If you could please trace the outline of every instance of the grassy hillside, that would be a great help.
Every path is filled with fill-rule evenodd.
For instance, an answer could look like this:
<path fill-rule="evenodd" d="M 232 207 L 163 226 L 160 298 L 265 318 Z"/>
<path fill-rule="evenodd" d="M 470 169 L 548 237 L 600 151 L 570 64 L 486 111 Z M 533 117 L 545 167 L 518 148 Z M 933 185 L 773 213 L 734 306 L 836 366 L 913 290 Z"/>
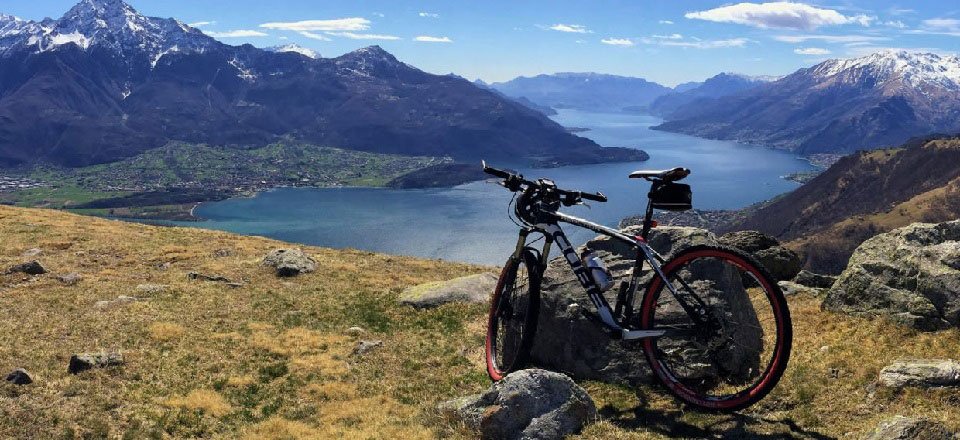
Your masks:
<path fill-rule="evenodd" d="M 843 158 L 823 173 L 796 190 L 768 204 L 729 229 L 759 230 L 778 237 L 806 257 L 808 267 L 820 272 L 839 273 L 846 265 L 846 261 L 858 245 L 874 235 L 915 222 L 939 222 L 960 218 L 960 138 L 940 138 L 929 140 L 918 140 L 900 148 L 862 152 Z"/>
<path fill-rule="evenodd" d="M 320 262 L 318 272 L 291 279 L 278 279 L 259 263 L 263 255 L 284 243 L 211 231 L 153 227 L 78 216 L 57 211 L 0 207 L 0 270 L 36 257 L 51 272 L 34 278 L 22 274 L 0 275 L 0 374 L 22 366 L 34 375 L 36 383 L 22 387 L 0 382 L 0 438 L 415 438 L 471 438 L 459 425 L 440 418 L 434 409 L 439 401 L 483 390 L 488 384 L 481 361 L 485 306 L 448 305 L 436 310 L 417 311 L 396 305 L 397 294 L 406 286 L 484 271 L 488 268 L 351 251 L 305 248 Z M 790 299 L 795 321 L 795 355 L 780 387 L 757 407 L 743 415 L 706 415 L 685 410 L 655 385 L 637 390 L 590 382 L 583 384 L 598 403 L 604 420 L 588 428 L 582 438 L 640 439 L 685 436 L 776 434 L 824 438 L 865 431 L 890 414 L 925 415 L 960 429 L 960 412 L 955 391 L 872 391 L 879 368 L 899 357 L 951 357 L 960 351 L 960 331 L 918 334 L 876 321 L 849 318 L 820 312 L 818 299 L 801 295 Z M 104 349 L 122 351 L 127 362 L 122 366 L 70 375 L 66 369 L 70 354 Z M 223 275 L 242 287 L 187 279 L 187 272 Z M 385 345 L 363 356 L 351 354 L 359 339 L 380 339 Z M 142 301 L 96 309 L 95 303 L 122 295 L 143 297 Z M 84 279 L 72 287 L 59 282 L 56 275 L 79 272 Z M 353 325 L 368 331 L 360 337 L 347 335 Z M 166 284 L 163 290 L 138 288 L 142 284 Z M 21 256 L 31 248 L 43 249 L 38 257 Z"/>

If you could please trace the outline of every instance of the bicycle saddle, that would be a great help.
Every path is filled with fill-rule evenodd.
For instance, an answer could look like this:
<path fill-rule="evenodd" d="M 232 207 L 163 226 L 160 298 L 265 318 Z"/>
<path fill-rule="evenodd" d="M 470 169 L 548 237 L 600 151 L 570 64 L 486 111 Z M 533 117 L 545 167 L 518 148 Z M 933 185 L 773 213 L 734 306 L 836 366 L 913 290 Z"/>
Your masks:
<path fill-rule="evenodd" d="M 681 180 L 688 176 L 691 172 L 688 168 L 677 167 L 667 170 L 640 170 L 630 173 L 629 178 L 641 178 L 649 180 L 659 180 L 671 182 Z"/>

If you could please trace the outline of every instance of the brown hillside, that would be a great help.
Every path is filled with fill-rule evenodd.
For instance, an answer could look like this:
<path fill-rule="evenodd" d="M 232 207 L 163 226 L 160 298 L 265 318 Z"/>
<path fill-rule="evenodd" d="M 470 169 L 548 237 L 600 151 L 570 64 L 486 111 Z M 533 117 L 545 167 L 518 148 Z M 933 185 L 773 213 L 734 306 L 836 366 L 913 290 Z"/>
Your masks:
<path fill-rule="evenodd" d="M 757 229 L 789 242 L 789 246 L 803 252 L 808 269 L 836 274 L 843 269 L 849 256 L 858 245 L 871 236 L 917 221 L 938 222 L 960 218 L 960 138 L 940 138 L 931 140 L 919 140 L 900 148 L 862 152 L 843 158 L 822 174 L 796 190 L 759 210 L 729 229 Z"/>

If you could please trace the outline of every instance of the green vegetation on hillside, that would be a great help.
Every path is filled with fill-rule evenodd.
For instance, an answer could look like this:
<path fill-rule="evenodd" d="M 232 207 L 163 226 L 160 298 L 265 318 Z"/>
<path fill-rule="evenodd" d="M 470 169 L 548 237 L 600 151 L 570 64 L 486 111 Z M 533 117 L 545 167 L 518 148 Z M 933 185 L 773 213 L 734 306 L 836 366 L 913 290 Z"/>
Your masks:
<path fill-rule="evenodd" d="M 196 202 L 220 199 L 280 186 L 321 187 L 350 186 L 383 186 L 397 177 L 431 166 L 452 163 L 451 159 L 380 154 L 298 143 L 277 143 L 258 148 L 230 148 L 172 142 L 166 146 L 117 162 L 80 168 L 59 168 L 41 167 L 19 172 L 26 177 L 45 186 L 0 193 L 0 203 L 67 209 L 81 209 L 83 213 L 152 217 L 151 212 L 158 217 L 169 218 L 172 211 L 180 218 Z M 114 212 L 99 210 L 112 208 Z"/>

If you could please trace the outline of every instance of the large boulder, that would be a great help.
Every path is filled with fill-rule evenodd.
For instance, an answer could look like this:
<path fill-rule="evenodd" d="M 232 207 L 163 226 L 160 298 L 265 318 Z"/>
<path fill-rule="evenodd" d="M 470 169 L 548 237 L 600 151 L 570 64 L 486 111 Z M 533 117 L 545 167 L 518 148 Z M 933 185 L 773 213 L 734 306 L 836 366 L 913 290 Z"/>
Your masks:
<path fill-rule="evenodd" d="M 587 393 L 570 378 L 562 374 L 536 369 L 529 369 L 511 373 L 482 394 L 457 399 L 441 404 L 439 410 L 449 417 L 463 421 L 469 427 L 480 432 L 482 439 L 512 440 L 517 439 L 560 439 L 578 432 L 597 417 L 596 406 Z"/>
<path fill-rule="evenodd" d="M 837 278 L 838 277 L 814 273 L 806 270 L 801 270 L 792 281 L 800 285 L 813 288 L 824 288 L 824 289 L 832 287 Z"/>
<path fill-rule="evenodd" d="M 937 224 L 914 224 L 875 236 L 859 246 L 850 258 L 848 266 L 833 285 L 823 303 L 823 309 L 860 316 L 886 316 L 899 323 L 924 331 L 931 331 L 957 326 L 960 322 L 960 220 Z"/>
<path fill-rule="evenodd" d="M 778 280 L 792 280 L 802 269 L 802 260 L 798 254 L 791 250 L 781 246 L 776 239 L 756 231 L 738 231 L 725 234 L 719 237 L 719 242 L 724 245 L 739 249 L 753 256 L 769 271 L 772 276 Z"/>
<path fill-rule="evenodd" d="M 497 275 L 490 273 L 483 273 L 458 278 L 446 281 L 433 282 L 410 287 L 401 292 L 398 302 L 417 308 L 430 308 L 437 307 L 443 304 L 454 302 L 475 303 L 483 303 L 487 302 L 491 294 L 495 289 L 498 279 Z"/>
<path fill-rule="evenodd" d="M 549 263 L 542 283 L 539 321 L 531 356 L 533 364 L 568 374 L 577 379 L 589 379 L 622 384 L 636 384 L 648 381 L 652 375 L 638 346 L 611 339 L 598 322 L 585 316 L 584 311 L 593 311 L 593 306 L 564 259 L 556 258 Z M 596 251 L 611 270 L 616 282 L 607 297 L 613 308 L 618 281 L 630 279 L 637 251 L 625 243 L 602 236 L 589 241 L 585 246 Z M 647 242 L 658 252 L 666 256 L 693 245 L 705 244 L 716 245 L 717 241 L 713 234 L 701 229 L 685 227 L 661 227 L 652 230 Z M 751 309 L 735 306 L 737 300 L 747 300 L 740 276 L 734 271 L 726 275 L 720 290 L 735 293 L 728 298 L 728 308 L 744 313 Z M 730 364 L 744 369 L 752 366 L 743 352 L 730 357 Z M 645 285 L 652 275 L 647 264 L 635 302 L 639 303 Z M 630 236 L 640 234 L 640 227 L 628 227 L 622 231 Z M 706 370 L 685 372 L 696 375 L 710 374 Z M 690 358 L 689 365 L 707 365 Z M 750 338 L 757 336 L 744 334 L 737 337 Z M 674 310 L 667 310 L 663 316 L 669 316 Z M 677 306 L 676 314 L 682 313 Z M 743 315 L 742 320 L 751 319 Z"/>
<path fill-rule="evenodd" d="M 920 360 L 899 360 L 883 368 L 879 375 L 880 383 L 891 388 L 918 387 L 924 388 L 933 387 L 960 387 L 960 362 L 952 360 L 940 359 L 922 359 Z"/>
<path fill-rule="evenodd" d="M 865 437 L 866 440 L 947 440 L 955 437 L 942 423 L 926 419 L 898 416 L 882 421 L 876 428 Z"/>

